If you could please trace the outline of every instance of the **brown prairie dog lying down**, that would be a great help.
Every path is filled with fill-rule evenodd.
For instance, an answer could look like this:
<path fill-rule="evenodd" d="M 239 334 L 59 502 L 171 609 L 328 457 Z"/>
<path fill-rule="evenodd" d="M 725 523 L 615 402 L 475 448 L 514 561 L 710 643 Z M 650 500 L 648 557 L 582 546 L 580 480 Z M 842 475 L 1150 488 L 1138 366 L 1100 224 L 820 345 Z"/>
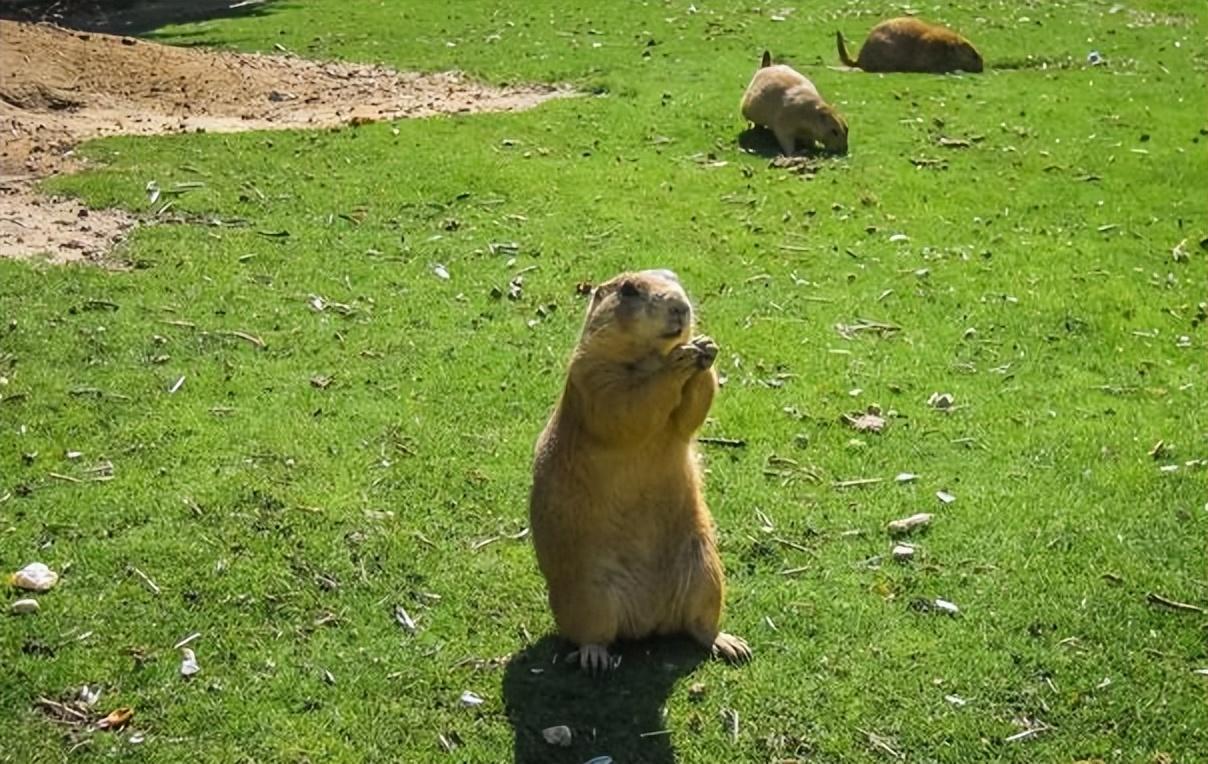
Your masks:
<path fill-rule="evenodd" d="M 787 65 L 772 65 L 770 53 L 765 50 L 760 67 L 755 73 L 744 94 L 741 105 L 741 114 L 750 122 L 770 129 L 774 133 L 783 153 L 791 156 L 799 146 L 811 150 L 816 142 L 827 150 L 838 153 L 846 153 L 848 146 L 848 126 L 839 113 L 822 98 L 810 80 Z"/>
<path fill-rule="evenodd" d="M 694 442 L 718 387 L 712 365 L 718 348 L 708 337 L 694 336 L 692 306 L 673 272 L 658 270 L 622 274 L 595 288 L 581 335 L 572 357 L 564 390 L 536 446 L 530 505 L 531 530 L 539 567 L 547 583 L 549 601 L 559 632 L 578 646 L 581 668 L 595 672 L 613 667 L 608 647 L 617 639 L 637 639 L 656 634 L 686 634 L 725 659 L 740 663 L 751 656 L 745 641 L 719 631 L 724 592 L 723 569 L 717 553 L 711 517 L 703 498 Z"/>
<path fill-rule="evenodd" d="M 952 30 L 940 25 L 930 24 L 911 17 L 901 17 L 882 22 L 874 27 L 854 61 L 848 55 L 841 32 L 836 32 L 836 40 L 840 59 L 847 66 L 860 68 L 868 72 L 914 72 L 941 73 L 961 70 L 966 72 L 979 73 L 983 71 L 983 59 L 975 47 L 965 38 Z"/>

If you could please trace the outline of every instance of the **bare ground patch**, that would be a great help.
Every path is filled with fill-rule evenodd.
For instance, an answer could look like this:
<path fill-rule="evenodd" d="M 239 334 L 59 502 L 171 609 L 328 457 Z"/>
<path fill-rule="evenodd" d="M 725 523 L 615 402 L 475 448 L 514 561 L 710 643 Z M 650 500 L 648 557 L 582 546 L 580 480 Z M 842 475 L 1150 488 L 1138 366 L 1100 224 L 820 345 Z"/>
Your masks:
<path fill-rule="evenodd" d="M 74 201 L 52 199 L 37 192 L 33 184 L 40 177 L 80 169 L 84 164 L 72 151 L 81 140 L 116 134 L 147 135 L 196 131 L 225 132 L 326 127 L 394 118 L 529 108 L 547 99 L 571 94 L 569 90 L 539 85 L 495 89 L 454 72 L 431 74 L 402 73 L 374 65 L 312 61 L 289 56 L 246 54 L 167 46 L 134 38 L 72 31 L 45 24 L 0 21 L 0 135 L 0 256 L 47 255 L 53 260 L 99 259 L 139 221 L 117 210 L 88 210 Z"/>

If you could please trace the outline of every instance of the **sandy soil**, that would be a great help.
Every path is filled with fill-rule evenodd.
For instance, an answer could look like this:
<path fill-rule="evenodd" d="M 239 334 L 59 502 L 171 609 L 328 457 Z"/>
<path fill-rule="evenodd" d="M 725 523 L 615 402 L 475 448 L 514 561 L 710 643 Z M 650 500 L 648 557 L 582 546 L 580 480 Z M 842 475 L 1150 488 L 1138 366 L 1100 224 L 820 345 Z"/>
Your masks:
<path fill-rule="evenodd" d="M 116 133 L 146 135 L 199 130 L 217 132 L 321 127 L 403 117 L 421 117 L 441 114 L 525 109 L 570 91 L 541 86 L 501 89 L 479 84 L 455 72 L 426 75 L 403 73 L 372 65 L 311 61 L 291 56 L 228 53 L 196 48 L 176 48 L 133 38 L 72 31 L 45 24 L 29 24 L 0 20 L 0 256 L 45 255 L 56 261 L 99 260 L 139 221 L 116 210 L 90 211 L 73 201 L 48 198 L 35 190 L 33 181 L 48 175 L 80 169 L 84 164 L 72 151 L 79 141 Z"/>

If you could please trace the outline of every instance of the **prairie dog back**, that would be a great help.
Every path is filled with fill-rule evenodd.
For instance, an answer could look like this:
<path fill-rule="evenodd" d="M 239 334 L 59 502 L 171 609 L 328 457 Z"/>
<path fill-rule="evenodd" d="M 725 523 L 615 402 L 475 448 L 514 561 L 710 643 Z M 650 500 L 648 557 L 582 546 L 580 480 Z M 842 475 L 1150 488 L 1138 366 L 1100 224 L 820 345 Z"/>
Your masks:
<path fill-rule="evenodd" d="M 770 54 L 765 51 L 760 67 L 756 70 L 744 94 L 740 107 L 742 115 L 753 124 L 769 128 L 774 133 L 783 152 L 791 156 L 798 147 L 812 148 L 816 142 L 830 152 L 845 153 L 848 147 L 848 125 L 835 109 L 823 99 L 816 87 L 807 77 L 789 66 L 771 64 Z"/>

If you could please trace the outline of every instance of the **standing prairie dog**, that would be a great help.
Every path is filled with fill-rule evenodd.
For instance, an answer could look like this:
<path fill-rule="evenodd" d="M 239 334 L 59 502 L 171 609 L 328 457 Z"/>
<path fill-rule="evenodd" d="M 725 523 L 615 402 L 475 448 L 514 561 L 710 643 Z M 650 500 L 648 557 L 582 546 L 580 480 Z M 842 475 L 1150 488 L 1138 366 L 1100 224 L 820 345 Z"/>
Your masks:
<path fill-rule="evenodd" d="M 607 647 L 618 639 L 638 639 L 654 634 L 684 633 L 730 662 L 746 661 L 751 652 L 744 640 L 719 631 L 725 583 L 710 514 L 703 499 L 693 437 L 705 419 L 718 385 L 713 363 L 718 348 L 709 337 L 693 337 L 693 309 L 675 274 L 664 269 L 621 274 L 594 289 L 580 338 L 573 353 L 564 390 L 536 446 L 529 519 L 539 567 L 547 583 L 549 601 L 559 632 L 578 646 L 580 667 L 595 673 L 613 666 Z"/>
<path fill-rule="evenodd" d="M 770 52 L 764 51 L 761 63 L 744 94 L 741 105 L 741 113 L 749 122 L 769 128 L 774 134 L 783 152 L 791 156 L 799 144 L 810 150 L 816 142 L 832 152 L 845 153 L 848 147 L 848 126 L 838 112 L 822 98 L 810 80 L 787 65 L 772 65 Z"/>
<path fill-rule="evenodd" d="M 959 70 L 974 73 L 983 72 L 983 59 L 975 47 L 965 38 L 952 30 L 940 25 L 930 24 L 911 17 L 899 17 L 882 22 L 873 28 L 855 60 L 848 56 L 841 32 L 835 32 L 839 58 L 847 66 L 860 68 L 868 72 L 914 72 L 941 73 Z"/>

